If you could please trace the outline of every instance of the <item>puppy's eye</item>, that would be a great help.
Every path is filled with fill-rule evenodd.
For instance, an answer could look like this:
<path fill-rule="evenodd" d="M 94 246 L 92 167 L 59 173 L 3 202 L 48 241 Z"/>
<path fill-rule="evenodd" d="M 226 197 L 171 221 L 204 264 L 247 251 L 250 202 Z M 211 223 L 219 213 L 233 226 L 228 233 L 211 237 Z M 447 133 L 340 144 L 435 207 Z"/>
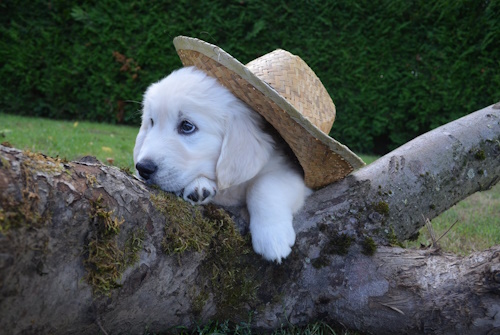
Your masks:
<path fill-rule="evenodd" d="M 178 127 L 178 132 L 181 134 L 192 134 L 197 129 L 196 126 L 189 121 L 187 120 L 185 120 L 181 122 Z"/>

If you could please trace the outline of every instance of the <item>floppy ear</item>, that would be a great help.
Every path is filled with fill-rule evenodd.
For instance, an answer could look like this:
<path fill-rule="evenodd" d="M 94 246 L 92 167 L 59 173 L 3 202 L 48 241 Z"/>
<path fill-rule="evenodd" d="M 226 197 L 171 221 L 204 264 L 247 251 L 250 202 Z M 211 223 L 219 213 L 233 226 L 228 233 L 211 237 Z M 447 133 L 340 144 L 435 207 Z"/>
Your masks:
<path fill-rule="evenodd" d="M 227 123 L 227 129 L 223 141 L 221 151 L 216 167 L 217 186 L 221 190 L 242 183 L 254 177 L 263 167 L 268 161 L 273 149 L 274 142 L 271 136 L 265 133 L 260 129 L 258 119 L 247 114 L 231 116 L 231 121 Z"/>

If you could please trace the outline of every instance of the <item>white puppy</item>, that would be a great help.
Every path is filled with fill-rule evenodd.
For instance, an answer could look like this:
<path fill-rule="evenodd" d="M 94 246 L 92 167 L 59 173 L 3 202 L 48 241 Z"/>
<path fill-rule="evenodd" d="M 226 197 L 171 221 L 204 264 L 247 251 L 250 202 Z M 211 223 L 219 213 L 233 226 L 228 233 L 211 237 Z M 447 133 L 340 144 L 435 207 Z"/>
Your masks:
<path fill-rule="evenodd" d="M 246 203 L 250 216 L 250 230 L 254 250 L 268 260 L 280 262 L 289 255 L 295 240 L 295 233 L 292 224 L 293 215 L 302 205 L 310 190 L 305 186 L 302 174 L 276 146 L 273 137 L 263 131 L 264 122 L 260 115 L 237 98 L 213 78 L 192 66 L 175 71 L 162 80 L 150 86 L 145 93 L 143 105 L 142 124 L 136 140 L 134 151 L 134 160 L 138 175 L 148 183 L 158 185 L 162 190 L 175 193 L 193 204 L 204 204 L 210 202 L 221 205 L 240 205 Z"/>

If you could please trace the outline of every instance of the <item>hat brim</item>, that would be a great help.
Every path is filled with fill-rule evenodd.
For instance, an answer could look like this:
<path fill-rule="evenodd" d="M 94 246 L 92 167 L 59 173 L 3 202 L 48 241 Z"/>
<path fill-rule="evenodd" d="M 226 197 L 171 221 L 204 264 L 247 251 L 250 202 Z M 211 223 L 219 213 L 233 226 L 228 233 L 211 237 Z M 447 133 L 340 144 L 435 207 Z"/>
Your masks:
<path fill-rule="evenodd" d="M 179 56 L 184 66 L 195 66 L 215 78 L 236 96 L 247 104 L 266 119 L 279 133 L 288 144 L 302 166 L 306 185 L 314 189 L 320 188 L 343 178 L 353 171 L 365 165 L 365 163 L 347 147 L 326 134 L 314 125 L 273 88 L 254 74 L 244 65 L 219 47 L 198 39 L 178 35 L 173 42 Z"/>

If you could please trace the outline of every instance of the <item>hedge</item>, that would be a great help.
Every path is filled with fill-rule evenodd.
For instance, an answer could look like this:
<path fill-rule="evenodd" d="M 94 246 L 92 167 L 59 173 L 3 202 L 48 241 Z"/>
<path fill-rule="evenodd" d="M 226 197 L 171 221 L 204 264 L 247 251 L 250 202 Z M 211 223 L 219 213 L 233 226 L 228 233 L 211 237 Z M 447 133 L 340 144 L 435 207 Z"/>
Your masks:
<path fill-rule="evenodd" d="M 415 0 L 263 1 L 192 1 L 186 0 L 164 1 L 143 0 L 131 1 L 108 0 L 94 1 L 70 1 L 56 0 L 10 1 L 1 1 L 0 32 L 0 111 L 4 112 L 61 119 L 86 120 L 135 124 L 139 123 L 142 94 L 149 84 L 160 79 L 181 65 L 171 41 L 177 34 L 198 37 L 221 47 L 244 63 L 277 48 L 283 48 L 302 57 L 318 75 L 330 93 L 337 107 L 337 119 L 330 134 L 356 151 L 383 153 L 426 131 L 500 99 L 500 1 Z"/>

